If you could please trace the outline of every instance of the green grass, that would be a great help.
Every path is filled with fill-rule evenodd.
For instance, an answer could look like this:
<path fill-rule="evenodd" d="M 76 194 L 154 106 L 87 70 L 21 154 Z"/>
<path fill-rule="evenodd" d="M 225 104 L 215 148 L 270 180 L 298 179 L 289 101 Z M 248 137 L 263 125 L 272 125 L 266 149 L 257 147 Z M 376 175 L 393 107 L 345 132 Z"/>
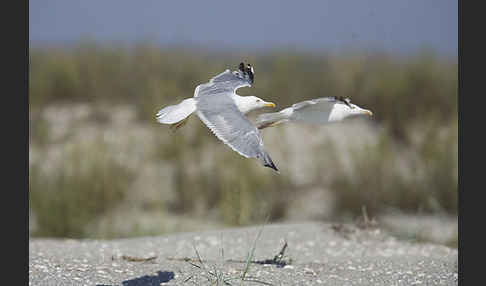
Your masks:
<path fill-rule="evenodd" d="M 222 245 L 221 250 L 221 258 L 219 266 L 206 264 L 199 253 L 196 247 L 193 244 L 194 251 L 197 257 L 197 264 L 190 262 L 190 259 L 186 259 L 191 265 L 202 270 L 204 274 L 199 274 L 211 285 L 229 285 L 231 286 L 233 281 L 239 281 L 239 285 L 244 285 L 244 282 L 251 282 L 266 285 L 273 285 L 273 284 L 253 278 L 248 276 L 250 269 L 250 264 L 252 263 L 256 248 L 257 243 L 261 236 L 265 225 L 268 221 L 268 216 L 264 223 L 259 230 L 248 252 L 241 275 L 229 275 L 225 273 L 223 267 L 225 266 L 224 249 Z M 192 283 L 198 285 L 193 280 L 194 276 L 190 276 L 183 281 L 186 283 Z"/>

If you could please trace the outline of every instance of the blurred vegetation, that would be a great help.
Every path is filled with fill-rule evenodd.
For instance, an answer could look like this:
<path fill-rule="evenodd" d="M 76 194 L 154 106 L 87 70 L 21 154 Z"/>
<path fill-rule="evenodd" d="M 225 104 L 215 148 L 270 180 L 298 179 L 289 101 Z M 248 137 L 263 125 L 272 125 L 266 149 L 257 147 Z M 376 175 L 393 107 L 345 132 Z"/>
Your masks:
<path fill-rule="evenodd" d="M 37 108 L 54 101 L 95 101 L 126 102 L 136 105 L 141 119 L 152 120 L 159 107 L 193 95 L 195 86 L 228 68 L 235 69 L 242 59 L 254 64 L 256 71 L 256 80 L 253 90 L 240 90 L 241 95 L 253 94 L 277 102 L 280 108 L 302 100 L 318 97 L 340 95 L 351 98 L 357 105 L 372 106 L 377 120 L 388 126 L 395 137 L 407 141 L 406 126 L 425 117 L 438 117 L 441 121 L 455 119 L 457 115 L 457 61 L 440 58 L 432 52 L 425 50 L 413 56 L 400 58 L 387 54 L 348 53 L 336 55 L 318 55 L 294 52 L 281 52 L 252 56 L 247 59 L 229 54 L 215 54 L 176 49 L 163 50 L 147 44 L 129 48 L 106 46 L 88 42 L 70 49 L 38 48 L 30 50 L 30 108 Z"/>
<path fill-rule="evenodd" d="M 331 181 L 331 189 L 336 198 L 337 210 L 341 213 L 359 214 L 361 206 L 366 206 L 369 212 L 374 215 L 382 211 L 394 208 L 413 213 L 442 213 L 457 214 L 458 204 L 457 185 L 458 181 L 457 174 L 457 143 L 458 137 L 457 124 L 444 130 L 446 134 L 438 135 L 438 125 L 428 126 L 423 137 L 412 145 L 412 154 L 400 154 L 400 145 L 392 143 L 390 131 L 386 131 L 381 134 L 378 144 L 371 146 L 364 146 L 364 150 L 350 150 L 353 162 L 351 171 L 341 168 L 337 168 L 338 172 Z"/>
<path fill-rule="evenodd" d="M 267 216 L 274 221 L 284 218 L 286 207 L 288 203 L 286 196 L 294 186 L 287 177 L 267 172 L 261 172 L 262 168 L 257 161 L 249 160 L 241 160 L 240 155 L 232 151 L 226 146 L 216 146 L 220 143 L 212 135 L 203 128 L 197 128 L 195 134 L 188 136 L 179 132 L 172 134 L 173 140 L 164 142 L 161 134 L 156 140 L 155 158 L 162 160 L 174 167 L 174 188 L 177 198 L 166 206 L 174 213 L 197 213 L 197 207 L 206 210 L 218 209 L 220 221 L 230 225 L 246 225 L 257 222 L 262 222 Z M 204 158 L 205 151 L 219 147 L 223 148 L 213 156 Z"/>
<path fill-rule="evenodd" d="M 338 54 L 318 54 L 283 51 L 268 52 L 245 57 L 240 54 L 205 52 L 143 44 L 128 48 L 83 42 L 69 48 L 31 48 L 29 74 L 30 124 L 30 143 L 40 155 L 50 148 L 68 142 L 68 138 L 55 142 L 49 139 L 52 127 L 42 117 L 45 108 L 54 104 L 86 103 L 96 108 L 124 103 L 136 108 L 137 120 L 148 125 L 153 123 L 156 112 L 162 107 L 193 96 L 195 86 L 228 68 L 235 69 L 241 60 L 253 64 L 256 70 L 254 88 L 238 90 L 241 95 L 255 95 L 276 103 L 280 109 L 299 101 L 319 97 L 340 95 L 351 98 L 353 102 L 374 112 L 376 123 L 383 128 L 377 146 L 365 146 L 365 151 L 350 150 L 353 159 L 351 169 L 332 167 L 336 173 L 331 181 L 317 181 L 324 187 L 329 187 L 336 198 L 338 212 L 360 213 L 364 204 L 372 214 L 391 206 L 412 211 L 457 213 L 457 59 L 441 58 L 433 52 L 424 50 L 413 55 L 400 57 L 384 53 L 345 52 Z M 288 177 L 270 174 L 253 160 L 244 160 L 217 141 L 205 128 L 194 128 L 190 136 L 181 132 L 169 133 L 154 129 L 153 150 L 150 163 L 164 162 L 173 168 L 172 178 L 175 197 L 168 202 L 161 202 L 165 209 L 175 214 L 192 214 L 196 216 L 211 216 L 230 225 L 243 225 L 263 221 L 268 214 L 273 222 L 285 217 L 290 197 L 299 187 Z M 110 158 L 110 145 L 101 145 L 69 151 L 62 155 L 62 163 L 53 171 L 45 171 L 41 159 L 30 159 L 30 201 L 39 227 L 38 236 L 89 236 L 83 228 L 97 217 L 118 205 L 130 190 L 130 184 L 138 174 Z M 208 167 L 202 151 L 218 147 Z M 325 172 L 327 165 L 316 158 L 315 172 Z M 404 161 L 396 155 L 403 154 L 402 150 L 409 150 L 414 154 Z M 104 123 L 109 122 L 108 115 L 100 115 Z M 109 114 L 111 110 L 103 110 L 95 114 Z"/>
<path fill-rule="evenodd" d="M 102 143 L 85 147 L 76 145 L 61 151 L 62 161 L 60 166 L 56 168 L 55 173 L 45 174 L 45 167 L 41 161 L 31 165 L 29 172 L 29 182 L 30 190 L 29 194 L 30 206 L 35 212 L 39 230 L 34 235 L 44 236 L 79 237 L 90 235 L 85 232 L 86 227 L 94 220 L 116 206 L 122 200 L 129 188 L 129 184 L 133 180 L 134 174 L 111 158 L 106 155 L 108 146 Z"/>

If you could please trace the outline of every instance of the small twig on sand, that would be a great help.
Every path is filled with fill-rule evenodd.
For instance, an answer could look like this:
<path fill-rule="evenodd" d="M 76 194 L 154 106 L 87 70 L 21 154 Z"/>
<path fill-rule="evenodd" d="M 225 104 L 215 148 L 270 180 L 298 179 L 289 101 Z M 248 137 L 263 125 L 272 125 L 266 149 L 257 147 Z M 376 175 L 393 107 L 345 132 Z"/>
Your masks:
<path fill-rule="evenodd" d="M 284 260 L 285 251 L 288 246 L 287 242 L 285 240 L 283 246 L 277 255 L 273 256 L 275 257 L 271 259 L 257 260 L 252 260 L 248 262 L 250 263 L 264 265 L 275 265 L 278 267 L 283 267 L 286 265 L 291 264 L 291 260 L 290 258 L 288 262 Z M 246 263 L 246 261 L 237 260 L 233 260 L 229 259 L 231 260 L 226 260 L 227 262 L 240 263 Z"/>
<path fill-rule="evenodd" d="M 154 256 L 146 258 L 136 257 L 124 255 L 123 255 L 120 257 L 124 260 L 132 262 L 145 262 L 154 260 L 158 257 L 156 256 Z"/>
<path fill-rule="evenodd" d="M 280 251 L 273 259 L 275 262 L 281 262 L 283 258 L 285 251 L 288 245 L 286 241 L 284 239 L 284 244 L 281 250 Z"/>
<path fill-rule="evenodd" d="M 352 234 L 353 234 L 357 231 L 356 230 L 354 227 L 348 226 L 340 223 L 338 224 L 333 224 L 331 227 L 334 231 L 346 239 L 350 239 Z"/>
<path fill-rule="evenodd" d="M 253 264 L 270 265 L 277 265 L 277 267 L 283 267 L 286 265 L 291 264 L 291 260 L 287 261 L 283 260 L 285 253 L 285 252 L 288 246 L 288 242 L 284 241 L 284 244 L 281 249 L 272 259 L 258 260 L 251 260 L 248 262 Z M 199 258 L 201 257 L 195 258 L 191 258 L 185 257 L 181 258 L 167 257 L 166 260 L 181 261 L 188 262 L 192 264 L 191 262 L 201 263 L 202 265 L 203 261 Z M 230 259 L 226 259 L 228 260 L 224 260 L 225 262 L 236 263 L 247 263 L 247 261 Z M 206 260 L 206 262 L 212 262 L 207 260 Z"/>

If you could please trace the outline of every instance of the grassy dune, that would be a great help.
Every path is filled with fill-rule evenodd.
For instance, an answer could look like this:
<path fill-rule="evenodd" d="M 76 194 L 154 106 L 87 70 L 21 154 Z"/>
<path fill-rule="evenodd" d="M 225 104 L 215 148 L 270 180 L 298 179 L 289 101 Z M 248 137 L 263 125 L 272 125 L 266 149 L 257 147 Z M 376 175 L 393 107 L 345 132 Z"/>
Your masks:
<path fill-rule="evenodd" d="M 415 212 L 457 214 L 457 61 L 442 58 L 427 50 L 403 58 L 381 53 L 314 54 L 278 51 L 254 55 L 219 54 L 181 49 L 162 49 L 146 44 L 125 48 L 100 45 L 93 43 L 80 43 L 72 48 L 30 48 L 30 207 L 35 216 L 38 227 L 34 235 L 88 237 L 145 234 L 138 224 L 121 233 L 114 230 L 99 231 L 94 225 L 103 217 L 114 217 L 134 209 L 145 213 L 158 212 L 166 216 L 159 231 L 172 231 L 168 218 L 187 216 L 228 225 L 244 225 L 262 222 L 268 214 L 272 221 L 288 219 L 291 206 L 307 190 L 332 194 L 335 205 L 332 211 L 335 216 L 342 214 L 359 215 L 364 204 L 373 216 L 393 207 L 413 214 Z M 242 59 L 255 65 L 256 77 L 254 87 L 238 90 L 241 95 L 255 95 L 277 103 L 279 109 L 299 101 L 318 97 L 340 95 L 350 97 L 356 104 L 370 109 L 376 114 L 372 123 L 350 122 L 374 130 L 364 134 L 375 139 L 365 144 L 348 144 L 363 139 L 345 137 L 345 143 L 314 134 L 313 129 L 338 133 L 340 127 L 314 129 L 308 126 L 279 127 L 263 132 L 265 143 L 275 161 L 281 162 L 284 174 L 276 175 L 252 160 L 246 160 L 217 141 L 197 119 L 193 118 L 184 129 L 174 133 L 154 122 L 154 114 L 162 107 L 192 96 L 196 85 L 227 68 L 234 69 Z M 292 150 L 302 140 L 312 141 L 310 150 L 295 156 Z M 289 170 L 296 165 L 304 166 L 295 172 Z"/>

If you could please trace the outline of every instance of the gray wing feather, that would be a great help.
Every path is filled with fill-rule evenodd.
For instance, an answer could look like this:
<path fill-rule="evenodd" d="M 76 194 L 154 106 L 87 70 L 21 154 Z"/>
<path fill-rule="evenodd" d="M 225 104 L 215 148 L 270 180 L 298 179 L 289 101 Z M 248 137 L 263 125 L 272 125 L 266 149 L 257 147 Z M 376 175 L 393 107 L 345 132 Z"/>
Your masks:
<path fill-rule="evenodd" d="M 230 96 L 223 93 L 210 96 L 199 97 L 197 103 L 197 114 L 203 122 L 219 139 L 243 156 L 249 158 L 261 158 L 264 154 L 263 142 L 259 134 L 258 129 L 240 112 Z"/>
<path fill-rule="evenodd" d="M 303 122 L 323 124 L 328 122 L 330 114 L 335 104 L 338 100 L 332 97 L 325 97 L 301 102 L 292 105 L 293 112 L 291 116 L 291 120 L 303 121 Z"/>
<path fill-rule="evenodd" d="M 321 97 L 323 98 L 311 99 L 313 100 L 308 100 L 293 104 L 292 107 L 294 110 L 298 110 L 303 108 L 318 104 L 319 103 L 330 103 L 331 107 L 333 103 L 337 102 L 337 100 L 333 97 Z"/>
<path fill-rule="evenodd" d="M 248 78 L 244 76 L 238 71 L 231 72 L 228 68 L 227 70 L 219 74 L 214 77 L 207 83 L 201 84 L 197 86 L 195 90 L 194 97 L 198 97 L 206 95 L 210 95 L 228 92 L 234 93 L 239 88 L 249 86 L 247 87 L 251 87 L 251 84 Z"/>

